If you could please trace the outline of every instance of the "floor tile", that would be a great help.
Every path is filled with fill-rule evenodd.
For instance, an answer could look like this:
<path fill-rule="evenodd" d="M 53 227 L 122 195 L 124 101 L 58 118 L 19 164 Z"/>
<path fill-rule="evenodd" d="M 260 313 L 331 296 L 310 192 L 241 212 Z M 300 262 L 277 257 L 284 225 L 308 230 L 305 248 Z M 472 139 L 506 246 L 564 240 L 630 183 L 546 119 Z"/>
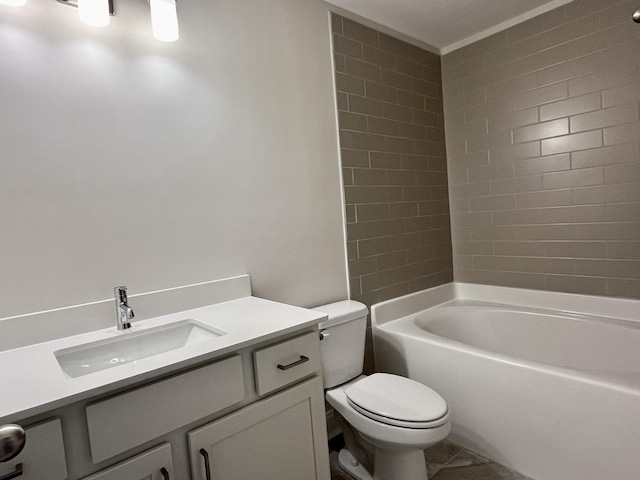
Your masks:
<path fill-rule="evenodd" d="M 489 460 L 473 452 L 451 442 L 444 441 L 426 450 L 425 454 L 430 480 L 533 480 L 521 474 Z M 338 464 L 338 451 L 332 451 L 330 455 L 331 465 L 331 480 L 354 480 L 341 469 Z"/>
<path fill-rule="evenodd" d="M 459 447 L 462 450 L 442 468 L 438 473 L 433 476 L 433 480 L 532 480 L 527 477 L 519 473 L 490 460 L 469 450 Z"/>
<path fill-rule="evenodd" d="M 526 480 L 528 478 L 507 468 L 492 462 L 482 465 L 475 465 L 452 468 L 444 468 L 431 478 L 434 480 Z"/>

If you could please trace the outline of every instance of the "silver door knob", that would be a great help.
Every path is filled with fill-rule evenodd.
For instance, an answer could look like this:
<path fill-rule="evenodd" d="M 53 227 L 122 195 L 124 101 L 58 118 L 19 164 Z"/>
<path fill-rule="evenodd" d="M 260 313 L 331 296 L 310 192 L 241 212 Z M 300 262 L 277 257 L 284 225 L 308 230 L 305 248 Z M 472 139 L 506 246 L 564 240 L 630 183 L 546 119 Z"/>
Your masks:
<path fill-rule="evenodd" d="M 0 462 L 6 462 L 16 457 L 22 450 L 25 444 L 26 438 L 24 430 L 21 426 L 14 424 L 8 424 L 0 426 Z"/>

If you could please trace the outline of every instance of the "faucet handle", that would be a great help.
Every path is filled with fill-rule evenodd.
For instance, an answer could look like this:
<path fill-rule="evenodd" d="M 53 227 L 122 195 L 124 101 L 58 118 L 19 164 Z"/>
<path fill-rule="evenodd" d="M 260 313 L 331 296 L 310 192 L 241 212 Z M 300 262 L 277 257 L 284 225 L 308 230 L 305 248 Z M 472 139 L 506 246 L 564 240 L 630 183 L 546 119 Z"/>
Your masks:
<path fill-rule="evenodd" d="M 128 305 L 127 292 L 126 286 L 118 286 L 114 288 L 116 308 L 117 326 L 117 330 L 128 330 L 131 326 L 130 321 L 134 316 L 133 309 Z"/>
<path fill-rule="evenodd" d="M 128 300 L 127 297 L 127 287 L 125 286 L 118 286 L 114 288 L 114 294 L 117 300 L 122 304 L 126 304 Z"/>

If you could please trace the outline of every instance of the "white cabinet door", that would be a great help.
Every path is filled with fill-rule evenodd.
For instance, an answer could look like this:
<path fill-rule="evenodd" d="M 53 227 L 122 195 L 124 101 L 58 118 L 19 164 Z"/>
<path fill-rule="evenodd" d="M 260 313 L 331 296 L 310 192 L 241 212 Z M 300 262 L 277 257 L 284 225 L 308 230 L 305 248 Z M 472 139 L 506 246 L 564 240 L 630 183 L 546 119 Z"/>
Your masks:
<path fill-rule="evenodd" d="M 285 479 L 306 480 L 329 480 L 329 468 L 323 393 L 321 379 L 316 377 L 188 433 L 193 480 L 281 480 Z"/>
<path fill-rule="evenodd" d="M 157 447 L 117 464 L 114 466 L 85 478 L 84 480 L 175 480 L 173 469 L 173 465 L 170 444 L 166 443 Z"/>
<path fill-rule="evenodd" d="M 26 440 L 23 451 L 15 458 L 8 462 L 0 464 L 0 478 L 19 478 L 21 480 L 65 480 L 67 476 L 67 471 L 60 419 L 54 419 L 40 424 L 25 428 Z"/>

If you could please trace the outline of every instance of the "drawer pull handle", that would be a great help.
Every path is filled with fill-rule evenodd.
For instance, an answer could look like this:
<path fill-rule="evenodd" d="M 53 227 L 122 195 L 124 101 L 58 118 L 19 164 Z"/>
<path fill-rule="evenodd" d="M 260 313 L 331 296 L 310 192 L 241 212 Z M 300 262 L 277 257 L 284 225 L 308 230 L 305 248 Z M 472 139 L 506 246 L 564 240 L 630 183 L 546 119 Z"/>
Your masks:
<path fill-rule="evenodd" d="M 307 362 L 311 359 L 308 357 L 301 355 L 299 360 L 294 362 L 287 365 L 277 364 L 277 368 L 284 371 Z"/>
<path fill-rule="evenodd" d="M 206 480 L 211 480 L 210 464 L 208 452 L 203 448 L 201 448 L 199 452 L 203 456 L 205 465 L 205 470 Z"/>
<path fill-rule="evenodd" d="M 170 480 L 170 477 L 168 471 L 165 469 L 167 468 L 162 467 L 160 471 L 163 477 L 163 480 Z"/>
<path fill-rule="evenodd" d="M 7 474 L 1 477 L 0 476 L 0 480 L 11 480 L 16 478 L 20 476 L 22 476 L 23 472 L 22 467 L 22 463 L 18 463 L 16 466 L 15 471 Z"/>

